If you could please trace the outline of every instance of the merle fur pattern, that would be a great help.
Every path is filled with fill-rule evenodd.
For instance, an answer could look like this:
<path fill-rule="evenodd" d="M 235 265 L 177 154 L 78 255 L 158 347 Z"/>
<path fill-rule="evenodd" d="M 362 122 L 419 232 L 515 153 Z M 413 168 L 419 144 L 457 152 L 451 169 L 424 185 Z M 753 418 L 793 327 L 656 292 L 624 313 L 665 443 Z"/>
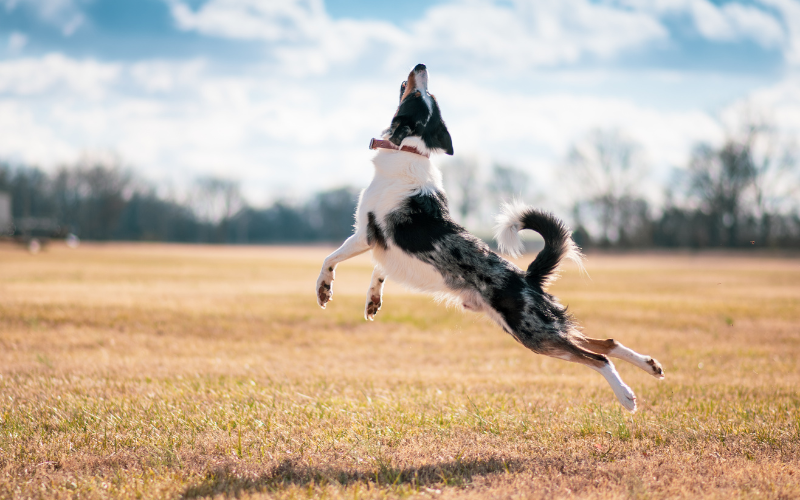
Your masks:
<path fill-rule="evenodd" d="M 457 295 L 471 291 L 477 292 L 483 301 L 501 316 L 504 330 L 525 346 L 538 353 L 545 353 L 557 345 L 568 343 L 570 336 L 575 334 L 576 326 L 566 308 L 559 304 L 557 299 L 542 289 L 544 278 L 553 271 L 558 262 L 552 254 L 552 242 L 531 265 L 527 273 L 495 253 L 483 242 L 454 221 L 449 212 L 446 195 L 439 191 L 428 194 L 418 194 L 407 198 L 401 206 L 389 213 L 381 223 L 375 222 L 375 232 L 384 234 L 391 243 L 413 257 L 431 265 L 441 274 L 450 292 Z M 547 227 L 548 236 L 564 236 L 564 227 L 552 224 L 556 221 L 533 211 L 528 218 L 537 221 L 539 227 Z M 536 217 L 544 217 L 540 222 Z"/>

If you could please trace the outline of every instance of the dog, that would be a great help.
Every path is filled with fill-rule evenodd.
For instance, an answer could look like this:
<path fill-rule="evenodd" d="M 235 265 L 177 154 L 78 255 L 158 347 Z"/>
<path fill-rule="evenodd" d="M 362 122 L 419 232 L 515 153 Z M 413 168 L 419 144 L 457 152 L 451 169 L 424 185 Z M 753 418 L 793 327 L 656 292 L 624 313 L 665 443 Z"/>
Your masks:
<path fill-rule="evenodd" d="M 609 357 L 629 362 L 658 378 L 665 377 L 660 363 L 651 357 L 637 353 L 612 339 L 601 340 L 584 336 L 572 316 L 546 288 L 556 278 L 560 262 L 567 257 L 582 267 L 582 255 L 572 239 L 570 229 L 552 214 L 516 203 L 505 205 L 499 217 L 496 238 L 501 252 L 518 257 L 523 247 L 518 231 L 525 229 L 536 231 L 544 238 L 545 246 L 525 271 L 492 251 L 487 244 L 469 233 L 451 218 L 439 169 L 428 159 L 432 153 L 453 154 L 452 140 L 434 96 L 428 92 L 428 71 L 424 64 L 417 64 L 401 85 L 399 105 L 389 127 L 382 134 L 382 140 L 372 139 L 370 147 L 378 150 L 373 159 L 375 171 L 372 182 L 359 196 L 354 234 L 325 259 L 316 284 L 317 302 L 324 309 L 331 298 L 336 266 L 343 261 L 371 250 L 375 265 L 366 298 L 365 319 L 372 321 L 382 306 L 383 289 L 388 276 L 410 288 L 429 293 L 469 311 L 483 312 L 515 339 L 533 352 L 585 365 L 601 373 L 610 385 L 622 406 L 633 413 L 636 409 L 636 398 L 633 391 L 623 382 Z"/>

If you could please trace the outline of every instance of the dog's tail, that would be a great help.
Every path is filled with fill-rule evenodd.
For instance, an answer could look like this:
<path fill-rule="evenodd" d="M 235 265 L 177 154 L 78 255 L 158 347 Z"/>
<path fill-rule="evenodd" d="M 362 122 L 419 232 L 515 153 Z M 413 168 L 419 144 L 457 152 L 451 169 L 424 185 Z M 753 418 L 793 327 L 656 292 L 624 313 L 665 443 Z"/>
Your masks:
<path fill-rule="evenodd" d="M 529 283 L 540 288 L 544 288 L 557 278 L 556 271 L 562 259 L 568 258 L 577 264 L 582 274 L 586 272 L 583 266 L 583 256 L 571 236 L 571 232 L 567 225 L 551 213 L 535 209 L 517 202 L 503 204 L 501 214 L 497 217 L 496 238 L 500 251 L 515 257 L 520 255 L 524 247 L 518 232 L 523 229 L 528 229 L 536 231 L 543 237 L 545 245 L 528 268 L 526 278 Z"/>

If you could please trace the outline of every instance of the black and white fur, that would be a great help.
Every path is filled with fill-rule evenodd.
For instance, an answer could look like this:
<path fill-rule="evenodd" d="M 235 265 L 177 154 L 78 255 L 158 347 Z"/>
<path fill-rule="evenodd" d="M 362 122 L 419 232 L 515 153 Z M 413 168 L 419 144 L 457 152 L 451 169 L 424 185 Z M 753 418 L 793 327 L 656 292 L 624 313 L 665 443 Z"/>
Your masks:
<path fill-rule="evenodd" d="M 469 233 L 451 218 L 439 171 L 426 156 L 399 150 L 380 149 L 373 159 L 375 173 L 371 184 L 362 192 L 356 214 L 356 231 L 341 247 L 325 259 L 316 286 L 318 302 L 323 309 L 331 299 L 335 268 L 340 262 L 370 250 L 376 263 L 366 299 L 365 318 L 372 321 L 381 307 L 384 282 L 389 277 L 411 288 L 429 293 L 469 310 L 486 314 L 524 346 L 537 353 L 583 364 L 601 373 L 609 383 L 621 404 L 630 411 L 636 411 L 636 398 L 631 389 L 622 381 L 608 356 L 626 360 L 660 379 L 665 375 L 656 359 L 634 352 L 612 339 L 592 339 L 581 334 L 573 318 L 555 297 L 546 292 L 547 285 L 555 278 L 561 260 L 568 257 L 580 265 L 582 257 L 566 225 L 551 214 L 518 204 L 506 205 L 498 219 L 497 238 L 501 251 L 518 256 L 522 246 L 518 233 L 522 228 L 537 231 L 545 239 L 545 247 L 525 271 L 495 253 L 483 242 Z M 422 153 L 437 152 L 453 153 L 452 142 L 435 98 L 427 92 L 428 72 L 422 64 L 415 67 L 401 86 L 399 107 L 383 137 L 398 146 L 413 146 Z"/>

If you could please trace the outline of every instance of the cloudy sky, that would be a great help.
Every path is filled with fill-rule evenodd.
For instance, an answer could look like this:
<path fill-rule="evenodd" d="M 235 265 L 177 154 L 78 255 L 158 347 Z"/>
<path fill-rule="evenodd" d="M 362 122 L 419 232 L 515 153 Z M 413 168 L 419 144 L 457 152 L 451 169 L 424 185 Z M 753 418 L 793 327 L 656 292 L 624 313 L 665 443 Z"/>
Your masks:
<path fill-rule="evenodd" d="M 252 203 L 259 205 L 279 197 L 301 197 L 315 190 L 349 184 L 363 187 L 372 175 L 367 142 L 387 126 L 396 107 L 397 89 L 411 67 L 422 61 L 430 68 L 430 91 L 436 95 L 453 138 L 456 154 L 509 164 L 528 171 L 541 190 L 555 189 L 568 147 L 595 128 L 619 128 L 643 145 L 656 178 L 683 164 L 696 141 L 719 143 L 743 107 L 765 111 L 787 133 L 800 133 L 800 2 L 793 0 L 714 1 L 702 0 L 464 0 L 387 2 L 300 0 L 0 0 L 0 160 L 52 168 L 85 155 L 115 154 L 143 176 L 166 185 L 182 185 L 203 174 L 239 179 Z"/>

